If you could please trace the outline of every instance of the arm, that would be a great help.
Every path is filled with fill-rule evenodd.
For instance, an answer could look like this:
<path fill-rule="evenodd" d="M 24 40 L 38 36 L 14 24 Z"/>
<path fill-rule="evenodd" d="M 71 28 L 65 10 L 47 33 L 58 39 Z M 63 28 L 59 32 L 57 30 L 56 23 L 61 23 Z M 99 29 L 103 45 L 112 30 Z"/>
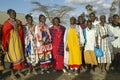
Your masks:
<path fill-rule="evenodd" d="M 98 41 L 98 36 L 95 37 L 96 43 L 96 47 L 99 48 Z"/>
<path fill-rule="evenodd" d="M 108 32 L 109 36 L 111 39 L 113 41 L 119 37 L 117 36 L 115 36 L 113 32 L 113 27 L 110 25 L 108 25 Z"/>
<path fill-rule="evenodd" d="M 100 37 L 103 39 L 109 37 L 108 25 L 109 24 L 105 24 L 104 28 L 105 27 L 107 31 L 108 32 L 104 35 Z"/>
<path fill-rule="evenodd" d="M 13 28 L 14 29 L 12 25 L 8 22 L 8 20 L 4 22 L 2 30 L 2 43 L 4 50 L 7 50 L 8 43 L 10 32 Z"/>
<path fill-rule="evenodd" d="M 37 24 L 35 27 L 35 37 L 36 41 L 41 41 L 42 39 L 42 35 L 40 30 L 37 29 L 39 29 Z"/>
<path fill-rule="evenodd" d="M 80 42 L 81 46 L 84 46 L 85 39 L 84 38 L 82 28 L 79 26 L 77 26 L 79 31 L 80 38 Z"/>
<path fill-rule="evenodd" d="M 49 41 L 51 42 L 51 36 L 49 28 L 47 28 L 47 32 L 49 37 Z"/>
<path fill-rule="evenodd" d="M 68 31 L 69 28 L 65 30 L 64 39 L 64 50 L 69 51 L 67 43 L 67 39 Z"/>
<path fill-rule="evenodd" d="M 23 27 L 22 22 L 18 20 L 17 24 L 18 22 L 18 25 L 19 35 L 22 42 L 23 50 L 25 45 L 24 38 Z"/>
<path fill-rule="evenodd" d="M 95 35 L 96 47 L 99 48 L 98 39 L 99 31 L 98 26 L 96 26 L 95 33 Z"/>

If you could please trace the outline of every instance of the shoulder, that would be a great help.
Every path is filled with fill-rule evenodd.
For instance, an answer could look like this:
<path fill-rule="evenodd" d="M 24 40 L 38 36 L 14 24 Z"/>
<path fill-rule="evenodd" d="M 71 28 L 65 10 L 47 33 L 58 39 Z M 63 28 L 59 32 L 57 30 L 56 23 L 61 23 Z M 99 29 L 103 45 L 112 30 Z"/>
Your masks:
<path fill-rule="evenodd" d="M 99 22 L 96 26 L 96 29 L 102 28 L 100 26 L 100 24 Z"/>
<path fill-rule="evenodd" d="M 21 22 L 23 21 L 21 21 L 17 19 L 16 18 L 16 22 L 19 24 L 23 23 Z"/>
<path fill-rule="evenodd" d="M 77 24 L 76 25 L 75 27 L 78 28 L 81 26 Z"/>
<path fill-rule="evenodd" d="M 8 19 L 4 21 L 3 26 L 4 27 L 12 26 L 10 22 L 10 19 Z"/>
<path fill-rule="evenodd" d="M 8 23 L 10 19 L 6 19 L 8 20 L 5 20 L 3 24 L 4 24 Z"/>
<path fill-rule="evenodd" d="M 62 25 L 60 25 L 61 29 L 67 29 Z"/>
<path fill-rule="evenodd" d="M 80 25 L 76 25 L 75 28 L 77 31 L 82 31 L 82 29 Z"/>
<path fill-rule="evenodd" d="M 93 23 L 93 25 L 96 25 L 100 23 L 100 21 L 96 21 L 96 19 Z"/>
<path fill-rule="evenodd" d="M 33 27 L 37 27 L 36 28 L 40 25 L 38 23 L 33 25 L 35 26 Z"/>
<path fill-rule="evenodd" d="M 54 26 L 52 26 L 54 25 L 50 26 L 49 30 L 50 28 L 50 30 L 54 30 Z"/>
<path fill-rule="evenodd" d="M 97 24 L 96 25 L 96 26 L 100 26 L 100 23 L 99 23 Z"/>

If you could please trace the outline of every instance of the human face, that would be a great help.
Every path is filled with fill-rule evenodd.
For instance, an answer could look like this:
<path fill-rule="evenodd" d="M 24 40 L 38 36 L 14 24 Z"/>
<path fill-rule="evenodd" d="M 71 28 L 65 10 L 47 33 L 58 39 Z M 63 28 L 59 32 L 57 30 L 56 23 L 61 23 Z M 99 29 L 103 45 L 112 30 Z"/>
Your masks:
<path fill-rule="evenodd" d="M 59 26 L 59 20 L 58 19 L 54 19 L 53 24 L 53 25 L 58 26 Z"/>
<path fill-rule="evenodd" d="M 96 15 L 92 14 L 89 16 L 92 21 L 96 20 L 95 19 L 95 16 Z"/>
<path fill-rule="evenodd" d="M 71 17 L 70 20 L 70 24 L 72 25 L 76 24 L 76 19 L 73 17 Z"/>
<path fill-rule="evenodd" d="M 110 18 L 108 19 L 109 23 L 112 23 L 112 18 Z"/>
<path fill-rule="evenodd" d="M 87 26 L 90 30 L 92 27 L 92 22 L 88 22 L 87 25 Z"/>
<path fill-rule="evenodd" d="M 33 20 L 30 16 L 29 18 L 28 16 L 27 21 L 28 24 L 32 24 Z"/>
<path fill-rule="evenodd" d="M 43 16 L 40 18 L 40 22 L 45 23 L 46 21 L 46 20 L 45 16 Z"/>
<path fill-rule="evenodd" d="M 16 19 L 16 12 L 15 11 L 11 11 L 9 14 L 10 18 L 15 19 Z"/>
<path fill-rule="evenodd" d="M 79 20 L 78 18 L 79 23 L 83 23 L 83 17 L 79 17 Z"/>
<path fill-rule="evenodd" d="M 119 23 L 120 19 L 119 16 L 115 16 L 114 18 L 114 22 Z"/>
<path fill-rule="evenodd" d="M 106 21 L 106 19 L 105 15 L 101 15 L 103 16 L 100 16 L 100 21 L 103 23 L 107 22 Z"/>

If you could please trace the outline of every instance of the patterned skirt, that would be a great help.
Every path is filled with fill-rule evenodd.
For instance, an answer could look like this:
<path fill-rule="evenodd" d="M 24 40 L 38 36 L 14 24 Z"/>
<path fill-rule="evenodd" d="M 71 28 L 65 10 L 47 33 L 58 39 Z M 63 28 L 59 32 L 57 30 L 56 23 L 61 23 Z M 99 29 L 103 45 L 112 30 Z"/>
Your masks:
<path fill-rule="evenodd" d="M 39 60 L 40 64 L 40 66 L 45 67 L 45 66 L 49 66 L 51 64 L 52 56 L 51 52 L 52 48 L 52 44 L 48 44 L 46 45 L 42 45 L 39 47 L 37 47 L 38 55 Z"/>
<path fill-rule="evenodd" d="M 22 43 L 19 36 L 18 32 L 14 30 L 11 30 L 10 35 L 9 41 L 8 52 L 6 55 L 7 61 L 13 63 L 12 67 L 15 69 L 20 69 L 25 67 L 24 59 L 23 50 Z"/>

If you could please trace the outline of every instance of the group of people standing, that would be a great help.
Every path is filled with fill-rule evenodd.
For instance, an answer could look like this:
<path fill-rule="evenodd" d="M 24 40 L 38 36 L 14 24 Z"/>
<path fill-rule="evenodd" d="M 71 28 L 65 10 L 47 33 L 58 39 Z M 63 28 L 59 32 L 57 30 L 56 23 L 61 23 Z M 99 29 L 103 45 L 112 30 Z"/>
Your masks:
<path fill-rule="evenodd" d="M 25 68 L 27 66 L 29 67 L 28 71 L 27 76 L 32 72 L 33 74 L 37 74 L 38 73 L 35 69 L 36 66 L 39 65 L 41 70 L 40 71 L 41 74 L 48 73 L 50 73 L 49 69 L 52 65 L 52 67 L 54 71 L 61 70 L 65 73 L 67 68 L 69 73 L 69 74 L 73 73 L 78 76 L 78 71 L 80 68 L 84 68 L 88 71 L 97 67 L 99 67 L 102 72 L 105 72 L 106 70 L 114 59 L 114 55 L 118 53 L 120 50 L 120 45 L 119 40 L 120 34 L 118 33 L 120 29 L 119 17 L 117 14 L 113 16 L 112 21 L 111 23 L 106 23 L 106 17 L 104 14 L 100 15 L 99 21 L 96 20 L 96 17 L 94 13 L 90 13 L 89 15 L 89 19 L 87 20 L 82 16 L 78 16 L 78 20 L 74 17 L 70 17 L 70 25 L 69 27 L 65 27 L 59 23 L 61 23 L 61 22 L 59 17 L 54 17 L 52 20 L 52 26 L 48 27 L 46 23 L 46 18 L 43 14 L 39 16 L 39 21 L 38 25 L 33 23 L 33 18 L 31 15 L 27 14 L 25 17 L 26 21 L 27 21 L 26 25 L 23 26 L 21 21 L 17 19 L 16 18 L 16 14 L 15 10 L 11 9 L 10 9 L 6 12 L 9 16 L 9 18 L 3 23 L 2 28 L 2 43 L 4 50 L 6 53 L 4 57 L 4 63 L 10 63 L 9 64 L 9 68 L 12 68 L 11 73 L 11 78 L 14 80 L 16 76 L 15 75 L 16 69 L 18 74 L 23 78 L 23 74 L 21 73 L 21 69 Z M 104 54 L 102 57 L 96 57 L 96 55 L 94 51 L 94 47 L 101 48 Z M 111 34 L 113 35 L 111 40 Z M 4 65 L 8 67 L 8 64 Z"/>

